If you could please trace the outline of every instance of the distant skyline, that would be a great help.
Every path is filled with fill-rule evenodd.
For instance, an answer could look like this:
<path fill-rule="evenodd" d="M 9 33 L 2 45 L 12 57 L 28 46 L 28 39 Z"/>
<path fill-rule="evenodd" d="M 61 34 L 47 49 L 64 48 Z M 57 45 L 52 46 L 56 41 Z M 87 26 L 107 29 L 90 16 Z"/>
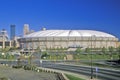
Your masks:
<path fill-rule="evenodd" d="M 0 30 L 5 29 L 8 31 L 10 37 L 10 25 L 16 25 L 16 34 L 19 35 L 23 35 L 23 28 L 24 24 L 29 24 L 30 29 L 33 30 L 38 31 L 42 29 L 42 27 L 45 27 L 47 29 L 61 29 L 76 30 L 80 29 L 85 30 L 92 30 L 103 31 L 107 33 L 109 33 L 119 38 L 120 40 L 120 0 L 0 0 Z"/>

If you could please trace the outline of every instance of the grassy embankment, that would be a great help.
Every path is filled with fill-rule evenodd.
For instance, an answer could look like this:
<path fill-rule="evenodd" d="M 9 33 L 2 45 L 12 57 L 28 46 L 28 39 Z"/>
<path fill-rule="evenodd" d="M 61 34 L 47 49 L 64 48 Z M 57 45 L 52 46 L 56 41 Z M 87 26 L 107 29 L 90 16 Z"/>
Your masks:
<path fill-rule="evenodd" d="M 84 80 L 86 79 L 78 78 L 78 77 L 66 74 L 65 74 L 68 79 L 71 80 Z"/>

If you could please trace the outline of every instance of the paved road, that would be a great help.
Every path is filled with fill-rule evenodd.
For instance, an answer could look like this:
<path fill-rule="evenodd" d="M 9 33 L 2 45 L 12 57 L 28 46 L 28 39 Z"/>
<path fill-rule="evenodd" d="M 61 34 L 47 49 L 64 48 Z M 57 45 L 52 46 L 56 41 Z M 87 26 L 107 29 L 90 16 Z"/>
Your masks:
<path fill-rule="evenodd" d="M 68 65 L 61 63 L 63 62 L 59 63 L 55 63 L 50 61 L 43 61 L 43 62 L 41 65 L 39 60 L 35 60 L 34 59 L 33 64 L 37 64 L 37 66 L 41 66 L 42 64 L 42 67 L 48 68 L 61 70 L 66 71 L 72 72 L 85 75 L 90 77 L 91 75 L 91 68 L 87 66 L 82 66 Z M 97 78 L 104 80 L 120 80 L 120 70 L 112 70 L 114 69 L 110 70 L 112 69 L 99 68 L 97 74 Z M 96 70 L 97 69 L 93 68 L 93 76 L 96 77 Z M 2 63 L 9 63 L 11 62 L 5 61 L 0 61 Z M 12 61 L 12 64 L 16 64 L 18 62 Z M 25 64 L 28 62 L 24 61 L 25 62 L 21 62 Z"/>
<path fill-rule="evenodd" d="M 61 70 L 68 71 L 80 74 L 85 74 L 83 75 L 91 76 L 91 67 L 85 66 L 87 67 L 83 66 L 79 66 L 71 65 L 61 64 L 50 62 L 43 62 L 42 66 L 48 68 L 57 69 Z M 112 70 L 103 68 L 99 68 L 97 71 L 97 78 L 104 80 L 120 80 L 120 70 Z M 96 68 L 93 68 L 93 76 L 96 77 Z"/>

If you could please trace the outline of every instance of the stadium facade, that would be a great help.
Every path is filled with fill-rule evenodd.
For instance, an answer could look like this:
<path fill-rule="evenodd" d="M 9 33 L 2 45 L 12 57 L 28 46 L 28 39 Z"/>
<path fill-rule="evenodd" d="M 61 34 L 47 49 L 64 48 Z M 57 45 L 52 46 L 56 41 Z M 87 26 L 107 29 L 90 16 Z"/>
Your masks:
<path fill-rule="evenodd" d="M 74 47 L 78 48 L 76 47 L 91 48 L 103 48 L 103 47 L 107 48 L 111 46 L 116 47 L 118 47 L 118 38 L 117 38 L 114 36 L 110 34 L 104 32 L 92 30 L 47 30 L 46 29 L 36 32 L 26 35 L 23 37 L 19 39 L 19 41 L 22 46 L 22 48 L 29 49 L 35 49 L 39 48 L 41 49 L 58 48 L 65 48 Z"/>

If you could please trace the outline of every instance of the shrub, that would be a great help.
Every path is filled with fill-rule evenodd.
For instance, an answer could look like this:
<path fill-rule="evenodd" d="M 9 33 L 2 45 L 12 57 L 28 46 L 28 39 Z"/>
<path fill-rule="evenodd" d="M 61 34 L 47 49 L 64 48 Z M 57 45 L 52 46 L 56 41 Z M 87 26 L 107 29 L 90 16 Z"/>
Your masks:
<path fill-rule="evenodd" d="M 0 78 L 0 80 L 7 80 L 9 79 L 5 77 L 1 77 L 3 78 Z"/>
<path fill-rule="evenodd" d="M 32 69 L 31 65 L 25 65 L 24 68 L 24 70 L 31 70 Z"/>
<path fill-rule="evenodd" d="M 14 68 L 19 69 L 17 68 L 22 68 L 22 66 L 20 65 L 13 65 L 12 68 Z"/>

